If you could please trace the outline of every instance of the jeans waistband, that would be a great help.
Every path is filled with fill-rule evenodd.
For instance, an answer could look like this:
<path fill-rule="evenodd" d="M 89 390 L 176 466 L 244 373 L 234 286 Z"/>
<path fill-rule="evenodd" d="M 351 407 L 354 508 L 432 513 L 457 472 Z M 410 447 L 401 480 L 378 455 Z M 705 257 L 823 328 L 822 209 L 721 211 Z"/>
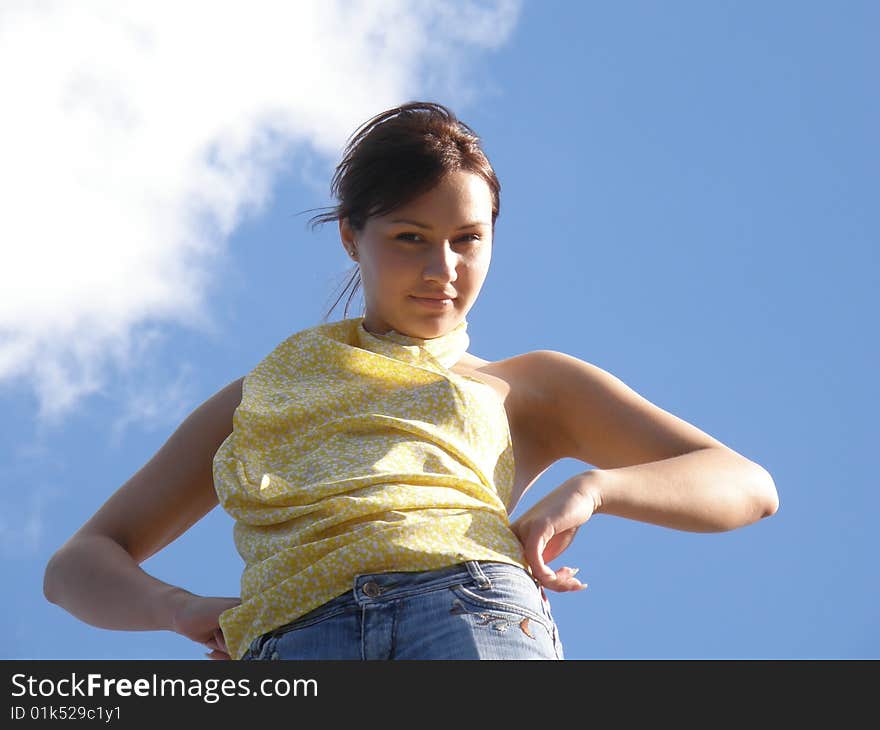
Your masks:
<path fill-rule="evenodd" d="M 481 590 L 492 588 L 492 574 L 500 570 L 519 572 L 531 582 L 531 576 L 520 567 L 506 563 L 469 560 L 453 566 L 436 570 L 413 572 L 387 572 L 356 575 L 354 581 L 353 594 L 358 604 L 363 605 L 399 598 L 429 588 L 443 588 L 473 579 Z"/>

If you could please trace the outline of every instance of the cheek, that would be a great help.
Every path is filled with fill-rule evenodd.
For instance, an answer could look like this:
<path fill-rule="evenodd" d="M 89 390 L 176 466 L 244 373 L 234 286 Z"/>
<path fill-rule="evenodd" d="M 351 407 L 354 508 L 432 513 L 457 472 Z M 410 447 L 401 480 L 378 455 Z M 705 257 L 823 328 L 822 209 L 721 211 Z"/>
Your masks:
<path fill-rule="evenodd" d="M 369 260 L 362 262 L 361 269 L 363 278 L 368 280 L 377 286 L 387 289 L 393 288 L 407 278 L 412 276 L 414 269 L 412 263 L 392 254 L 386 254 L 379 256 L 371 256 Z"/>
<path fill-rule="evenodd" d="M 479 281 L 485 278 L 488 272 L 491 259 L 491 250 L 484 253 L 482 252 L 468 259 L 463 262 L 463 268 L 469 277 L 475 280 Z"/>

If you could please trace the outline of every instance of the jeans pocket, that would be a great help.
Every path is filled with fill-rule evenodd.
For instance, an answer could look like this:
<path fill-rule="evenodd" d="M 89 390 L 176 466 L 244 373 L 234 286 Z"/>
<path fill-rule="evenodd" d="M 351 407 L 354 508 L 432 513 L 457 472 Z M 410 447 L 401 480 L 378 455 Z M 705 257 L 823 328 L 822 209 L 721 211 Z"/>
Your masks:
<path fill-rule="evenodd" d="M 540 598 L 528 586 L 497 581 L 493 579 L 492 585 L 488 587 L 480 587 L 476 582 L 457 584 L 450 587 L 452 594 L 467 607 L 478 610 L 493 613 L 512 614 L 521 619 L 527 618 L 542 625 L 548 632 L 552 632 L 552 626 L 546 615 L 540 608 Z"/>

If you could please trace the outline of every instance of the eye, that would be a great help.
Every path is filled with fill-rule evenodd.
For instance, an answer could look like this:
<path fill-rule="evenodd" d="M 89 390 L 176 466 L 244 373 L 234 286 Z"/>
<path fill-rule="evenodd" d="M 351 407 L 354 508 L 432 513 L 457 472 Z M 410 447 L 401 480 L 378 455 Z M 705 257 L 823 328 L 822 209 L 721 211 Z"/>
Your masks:
<path fill-rule="evenodd" d="M 420 235 L 415 233 L 401 233 L 396 236 L 397 239 L 416 242 L 411 239 L 420 237 Z M 471 233 L 469 234 L 465 234 L 456 240 L 465 241 L 480 241 L 480 235 L 475 233 Z"/>

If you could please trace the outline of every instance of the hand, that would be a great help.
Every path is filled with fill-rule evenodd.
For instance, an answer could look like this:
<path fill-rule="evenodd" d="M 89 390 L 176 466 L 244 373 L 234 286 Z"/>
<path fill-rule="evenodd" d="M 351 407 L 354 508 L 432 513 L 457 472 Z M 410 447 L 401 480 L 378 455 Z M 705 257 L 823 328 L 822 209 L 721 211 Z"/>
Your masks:
<path fill-rule="evenodd" d="M 201 644 L 212 650 L 205 655 L 212 660 L 231 659 L 219 624 L 219 616 L 225 611 L 241 603 L 240 598 L 224 597 L 203 597 L 185 593 L 174 613 L 174 631 Z"/>
<path fill-rule="evenodd" d="M 588 586 L 574 577 L 578 570 L 566 566 L 555 572 L 546 564 L 559 556 L 571 543 L 579 527 L 594 514 L 600 502 L 594 486 L 591 482 L 588 471 L 572 477 L 537 503 L 511 524 L 512 529 L 524 547 L 524 553 L 533 575 L 542 586 L 559 592 L 583 590 Z"/>

